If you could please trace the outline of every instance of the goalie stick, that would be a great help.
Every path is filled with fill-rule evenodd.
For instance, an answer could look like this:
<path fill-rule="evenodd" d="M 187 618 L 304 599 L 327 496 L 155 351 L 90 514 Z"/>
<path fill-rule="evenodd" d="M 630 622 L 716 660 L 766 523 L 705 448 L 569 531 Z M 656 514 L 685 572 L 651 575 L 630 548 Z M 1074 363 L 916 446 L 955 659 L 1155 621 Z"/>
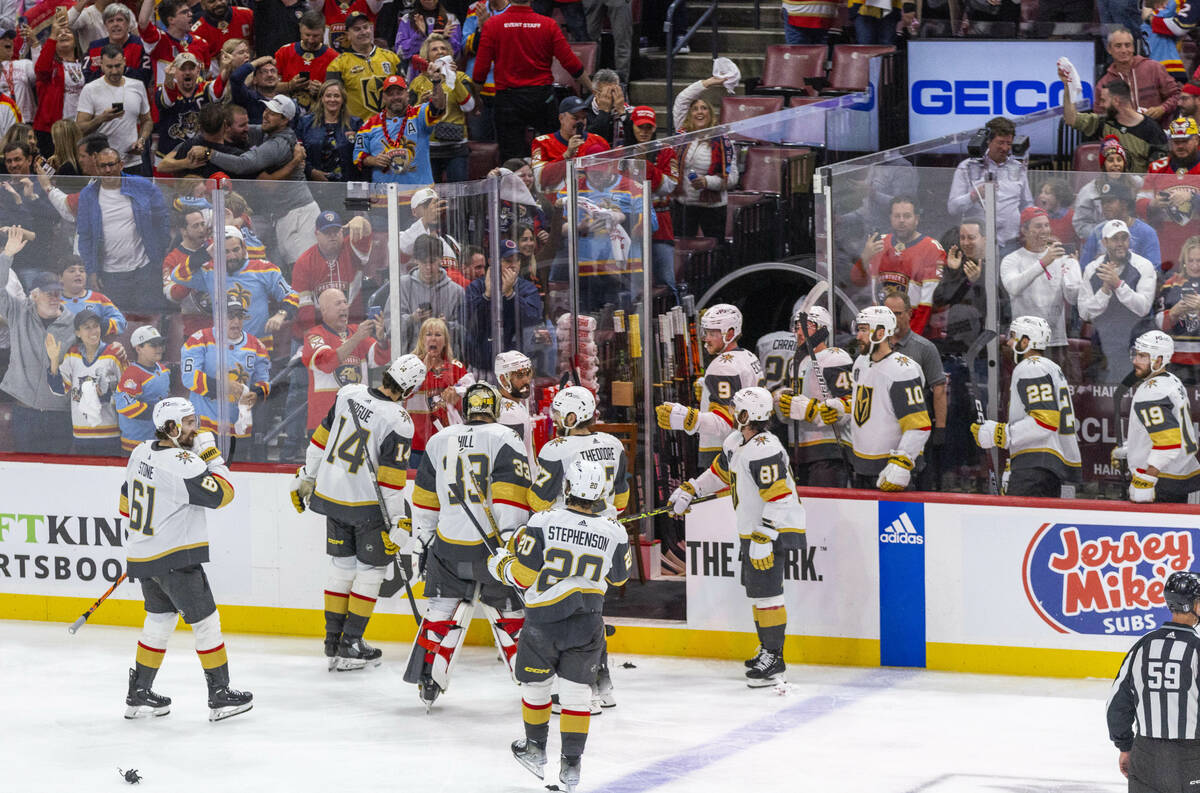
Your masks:
<path fill-rule="evenodd" d="M 977 423 L 982 424 L 987 420 L 974 376 L 974 364 L 982 349 L 997 335 L 994 330 L 982 329 L 979 335 L 970 346 L 964 355 L 964 359 L 967 375 L 967 386 L 975 407 Z M 985 458 L 988 471 L 989 493 L 993 495 L 1000 495 L 995 463 L 990 450 L 982 450 Z"/>

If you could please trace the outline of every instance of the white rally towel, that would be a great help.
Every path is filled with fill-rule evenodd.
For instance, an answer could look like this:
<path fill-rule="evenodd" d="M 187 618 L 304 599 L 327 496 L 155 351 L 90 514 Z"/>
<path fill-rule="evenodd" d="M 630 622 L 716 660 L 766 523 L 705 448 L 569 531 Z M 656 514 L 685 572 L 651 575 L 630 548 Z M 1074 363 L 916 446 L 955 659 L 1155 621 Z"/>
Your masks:
<path fill-rule="evenodd" d="M 615 212 L 604 208 L 585 198 L 578 198 L 579 205 L 587 220 L 592 223 L 603 223 L 612 245 L 612 257 L 614 261 L 623 264 L 627 259 L 632 246 L 632 241 L 630 236 L 618 220 Z"/>
<path fill-rule="evenodd" d="M 98 386 L 97 382 L 88 376 L 79 384 L 79 401 L 78 408 L 86 426 L 93 427 L 100 426 L 102 417 Z"/>
<path fill-rule="evenodd" d="M 1068 87 L 1069 95 L 1072 102 L 1080 102 L 1083 98 L 1083 91 L 1081 78 L 1076 68 L 1065 56 L 1058 58 L 1057 67 L 1069 72 Z"/>
<path fill-rule="evenodd" d="M 456 72 L 454 60 L 452 55 L 446 55 L 435 61 L 435 67 L 441 71 L 445 80 L 445 90 L 450 91 L 454 90 L 456 83 Z"/>
<path fill-rule="evenodd" d="M 728 93 L 734 94 L 741 79 L 741 75 L 739 67 L 730 59 L 726 57 L 720 57 L 714 60 L 713 71 L 713 76 L 722 78 L 726 89 Z"/>
<path fill-rule="evenodd" d="M 243 435 L 247 433 L 252 421 L 252 410 L 250 406 L 244 402 L 239 402 L 238 409 L 238 416 L 234 424 L 233 430 L 236 435 Z"/>

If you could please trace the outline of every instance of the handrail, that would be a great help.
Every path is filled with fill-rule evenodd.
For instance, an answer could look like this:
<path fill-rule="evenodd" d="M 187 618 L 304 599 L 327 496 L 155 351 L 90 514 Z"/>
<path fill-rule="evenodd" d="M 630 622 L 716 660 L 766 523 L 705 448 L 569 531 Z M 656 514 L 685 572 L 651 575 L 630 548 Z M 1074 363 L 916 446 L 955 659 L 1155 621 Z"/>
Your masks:
<path fill-rule="evenodd" d="M 682 2 L 685 11 L 688 6 L 688 0 L 673 0 L 668 9 L 664 27 L 666 38 L 666 87 L 667 91 L 666 104 L 668 114 L 670 114 L 674 103 L 673 81 L 674 77 L 674 57 L 682 47 L 687 46 L 692 37 L 705 22 L 711 20 L 712 53 L 714 60 L 719 56 L 717 18 L 716 14 L 717 0 L 709 0 L 707 8 L 697 21 L 682 36 L 678 42 L 674 41 L 674 14 Z"/>

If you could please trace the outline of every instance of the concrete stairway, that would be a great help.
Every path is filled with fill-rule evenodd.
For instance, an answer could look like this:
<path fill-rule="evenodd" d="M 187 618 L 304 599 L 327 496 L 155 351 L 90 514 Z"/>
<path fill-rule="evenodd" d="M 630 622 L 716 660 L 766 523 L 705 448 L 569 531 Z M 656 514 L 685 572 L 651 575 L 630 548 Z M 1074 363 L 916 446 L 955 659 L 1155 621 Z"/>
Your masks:
<path fill-rule="evenodd" d="M 761 0 L 761 29 L 754 28 L 754 2 L 723 2 L 717 3 L 718 51 L 720 55 L 732 59 L 740 68 L 743 78 L 761 76 L 766 46 L 785 43 L 780 4 L 771 0 Z M 660 50 L 638 55 L 637 69 L 629 87 L 629 101 L 636 105 L 646 104 L 656 108 L 660 137 L 675 130 L 670 118 L 671 97 L 666 96 L 666 55 Z M 696 80 L 712 75 L 712 32 L 707 23 L 690 41 L 691 53 L 675 56 L 674 88 L 676 92 Z M 699 18 L 707 4 L 692 1 L 691 20 Z M 711 89 L 705 96 L 720 107 L 721 89 Z M 740 85 L 737 93 L 744 93 Z"/>

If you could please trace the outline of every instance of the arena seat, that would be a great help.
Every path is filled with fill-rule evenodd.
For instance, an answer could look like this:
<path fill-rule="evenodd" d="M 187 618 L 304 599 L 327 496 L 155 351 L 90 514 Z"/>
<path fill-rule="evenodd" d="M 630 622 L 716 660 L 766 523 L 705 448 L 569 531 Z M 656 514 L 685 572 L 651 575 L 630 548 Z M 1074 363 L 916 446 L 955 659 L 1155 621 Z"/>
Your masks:
<path fill-rule="evenodd" d="M 893 53 L 897 50 L 892 46 L 866 45 L 839 45 L 834 48 L 832 66 L 829 73 L 829 91 L 852 92 L 866 90 L 869 80 L 869 64 L 872 57 Z"/>
<path fill-rule="evenodd" d="M 826 45 L 772 45 L 767 47 L 766 56 L 761 80 L 755 90 L 761 92 L 797 92 L 814 95 L 825 82 L 825 67 L 828 51 Z"/>
<path fill-rule="evenodd" d="M 595 42 L 576 42 L 569 45 L 583 65 L 583 73 L 591 76 L 595 71 L 599 53 L 599 44 Z M 555 87 L 566 87 L 571 93 L 580 94 L 579 87 L 575 80 L 555 58 L 552 65 L 552 73 Z"/>

